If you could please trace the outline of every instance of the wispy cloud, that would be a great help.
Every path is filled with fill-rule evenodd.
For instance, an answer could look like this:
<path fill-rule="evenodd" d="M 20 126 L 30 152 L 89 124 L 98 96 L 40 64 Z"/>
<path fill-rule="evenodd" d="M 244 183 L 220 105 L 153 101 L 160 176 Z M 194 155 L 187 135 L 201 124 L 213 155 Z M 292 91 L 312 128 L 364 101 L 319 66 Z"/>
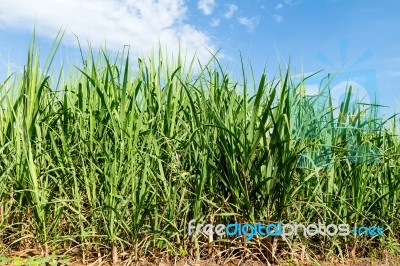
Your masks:
<path fill-rule="evenodd" d="M 214 27 L 218 27 L 220 24 L 220 19 L 212 19 L 210 23 L 211 26 Z"/>
<path fill-rule="evenodd" d="M 23 66 L 18 63 L 11 61 L 9 53 L 6 59 L 0 52 L 0 60 L 1 64 L 0 65 L 0 69 L 4 68 L 3 71 L 0 71 L 0 75 L 1 74 L 5 73 L 5 75 L 11 74 L 7 72 L 11 71 L 9 72 L 19 71 L 24 68 L 23 67 Z M 2 76 L 1 76 L 2 79 L 6 78 Z"/>
<path fill-rule="evenodd" d="M 185 21 L 187 7 L 184 0 L 144 0 L 140 1 L 130 0 L 104 0 L 92 1 L 70 0 L 41 0 L 40 2 L 31 0 L 15 0 L 13 1 L 2 1 L 0 15 L 0 28 L 23 29 L 31 30 L 34 24 L 38 35 L 53 38 L 62 27 L 66 29 L 65 41 L 70 44 L 76 45 L 75 34 L 84 40 L 88 38 L 94 47 L 102 45 L 107 41 L 107 48 L 114 50 L 119 50 L 125 45 L 129 45 L 138 53 L 145 53 L 158 46 L 159 41 L 164 46 L 170 48 L 169 52 L 176 52 L 180 44 L 183 49 L 187 49 L 188 56 L 194 54 L 196 50 L 200 58 L 209 59 L 209 51 L 215 51 L 210 36 Z"/>
<path fill-rule="evenodd" d="M 392 71 L 391 73 L 390 71 L 390 76 L 393 78 L 399 78 L 400 76 L 400 71 Z"/>
<path fill-rule="evenodd" d="M 235 14 L 238 9 L 238 6 L 234 5 L 236 4 L 231 4 L 229 5 L 228 6 L 228 11 L 224 14 L 225 18 L 230 18 Z"/>
<path fill-rule="evenodd" d="M 215 0 L 199 0 L 198 3 L 198 8 L 203 11 L 203 12 L 205 15 L 209 15 L 213 13 L 215 6 L 216 5 Z"/>
<path fill-rule="evenodd" d="M 276 15 L 273 15 L 274 20 L 278 23 L 281 23 L 283 21 L 283 17 L 279 15 L 275 14 Z"/>
<path fill-rule="evenodd" d="M 305 86 L 305 94 L 309 96 L 316 95 L 318 94 L 320 90 L 319 88 L 319 84 L 308 84 L 306 85 Z"/>
<path fill-rule="evenodd" d="M 283 8 L 283 4 L 281 3 L 280 3 L 276 5 L 275 9 L 278 10 Z"/>
<path fill-rule="evenodd" d="M 285 4 L 290 5 L 300 4 L 304 1 L 302 0 L 285 0 Z"/>
<path fill-rule="evenodd" d="M 258 25 L 259 21 L 258 17 L 250 17 L 252 18 L 246 17 L 240 17 L 238 20 L 240 24 L 246 26 L 247 30 L 250 32 L 252 32 L 257 25 Z"/>
<path fill-rule="evenodd" d="M 385 59 L 380 61 L 380 62 L 385 64 L 386 63 L 400 62 L 400 57 L 392 57 Z"/>

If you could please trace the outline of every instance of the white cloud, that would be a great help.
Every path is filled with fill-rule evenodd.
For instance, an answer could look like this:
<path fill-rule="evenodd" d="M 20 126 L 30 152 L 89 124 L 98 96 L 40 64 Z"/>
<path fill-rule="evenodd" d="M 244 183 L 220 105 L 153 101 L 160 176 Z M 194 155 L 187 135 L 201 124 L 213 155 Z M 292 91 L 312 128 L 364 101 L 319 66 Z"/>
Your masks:
<path fill-rule="evenodd" d="M 291 5 L 300 4 L 304 1 L 301 0 L 285 0 L 285 2 L 287 5 Z"/>
<path fill-rule="evenodd" d="M 214 27 L 218 27 L 220 24 L 220 19 L 212 19 L 210 23 L 211 26 Z"/>
<path fill-rule="evenodd" d="M 280 4 L 276 5 L 275 9 L 278 10 L 283 8 L 283 4 L 282 3 L 278 3 Z"/>
<path fill-rule="evenodd" d="M 320 90 L 319 88 L 319 84 L 308 84 L 306 85 L 305 86 L 305 94 L 309 96 L 317 95 L 318 94 Z"/>
<path fill-rule="evenodd" d="M 238 21 L 239 21 L 239 23 L 245 26 L 249 32 L 253 31 L 256 26 L 258 25 L 259 21 L 258 17 L 254 17 L 250 18 L 246 17 L 240 17 Z"/>
<path fill-rule="evenodd" d="M 198 8 L 203 11 L 203 12 L 205 15 L 209 15 L 213 13 L 215 6 L 215 0 L 199 0 L 198 3 Z"/>
<path fill-rule="evenodd" d="M 64 39 L 70 44 L 77 45 L 74 33 L 81 39 L 82 44 L 88 38 L 94 47 L 98 47 L 107 42 L 107 47 L 112 50 L 121 50 L 124 45 L 129 45 L 139 54 L 148 52 L 153 48 L 157 48 L 159 41 L 163 47 L 168 47 L 169 52 L 177 52 L 179 45 L 186 50 L 188 56 L 192 56 L 196 50 L 200 60 L 207 60 L 210 56 L 208 49 L 212 52 L 216 50 L 212 43 L 210 36 L 191 25 L 185 22 L 187 8 L 183 0 L 143 0 L 139 1 L 133 0 L 89 0 L 85 1 L 77 0 L 14 0 L 12 1 L 2 1 L 0 12 L 0 28 L 6 28 L 32 30 L 35 25 L 37 35 L 54 38 L 60 28 L 66 28 L 66 35 Z"/>
<path fill-rule="evenodd" d="M 278 23 L 281 23 L 283 21 L 283 17 L 279 15 L 275 15 L 277 14 L 273 15 L 274 20 Z"/>
<path fill-rule="evenodd" d="M 235 14 L 238 9 L 238 6 L 233 4 L 229 4 L 231 5 L 228 5 L 228 11 L 224 14 L 225 18 L 230 18 Z"/>
<path fill-rule="evenodd" d="M 391 70 L 390 75 L 392 78 L 396 78 L 400 77 L 400 71 L 392 71 Z"/>

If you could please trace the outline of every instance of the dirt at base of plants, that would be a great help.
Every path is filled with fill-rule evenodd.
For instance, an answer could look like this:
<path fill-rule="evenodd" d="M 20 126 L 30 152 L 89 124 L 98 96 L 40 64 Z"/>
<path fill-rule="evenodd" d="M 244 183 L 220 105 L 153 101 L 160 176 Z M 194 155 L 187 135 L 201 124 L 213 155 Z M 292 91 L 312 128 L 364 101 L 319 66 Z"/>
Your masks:
<path fill-rule="evenodd" d="M 174 259 L 169 261 L 158 258 L 142 258 L 136 261 L 133 258 L 118 262 L 113 264 L 110 258 L 106 257 L 85 261 L 79 256 L 68 257 L 54 256 L 45 257 L 38 255 L 21 254 L 16 253 L 3 256 L 0 253 L 0 265 L 8 265 L 12 266 L 21 265 L 55 265 L 92 266 L 161 266 L 234 266 L 238 265 L 243 266 L 261 266 L 265 265 L 300 266 L 311 266 L 315 265 L 328 266 L 400 266 L 400 257 L 397 258 L 387 257 L 383 259 L 367 258 L 356 258 L 340 260 L 324 261 L 297 261 L 279 260 L 276 262 L 271 264 L 264 262 L 242 259 L 234 259 L 202 260 L 198 261 L 189 259 Z"/>
<path fill-rule="evenodd" d="M 400 266 L 400 259 L 394 260 L 378 260 L 367 258 L 360 258 L 356 259 L 349 259 L 341 261 L 325 262 L 283 262 L 271 264 L 254 261 L 239 260 L 219 261 L 202 260 L 197 262 L 193 261 L 178 261 L 166 262 L 168 261 L 152 262 L 140 261 L 135 264 L 135 262 L 122 262 L 117 264 L 113 264 L 109 262 L 95 263 L 82 263 L 82 261 L 75 261 L 72 265 L 81 266 L 85 266 L 89 265 L 93 266 L 97 265 L 112 266 L 126 266 L 130 265 L 141 266 L 240 266 L 260 266 L 269 265 L 273 266 L 277 265 L 288 266 L 294 265 L 303 266 L 312 266 L 316 265 L 325 266 Z"/>
<path fill-rule="evenodd" d="M 341 262 L 338 261 L 334 262 L 284 262 L 272 264 L 265 263 L 254 261 L 239 260 L 221 261 L 220 262 L 214 261 L 209 261 L 205 260 L 197 262 L 193 261 L 186 261 L 170 262 L 162 261 L 158 263 L 140 262 L 136 264 L 138 266 L 202 266 L 255 266 L 274 265 L 291 266 L 289 265 L 308 266 L 318 265 L 325 266 L 400 266 L 400 260 L 394 261 L 395 260 L 383 261 L 375 260 L 367 258 L 360 258 L 358 259 L 345 260 Z M 118 265 L 135 265 L 134 263 L 122 263 Z M 84 263 L 78 266 L 87 266 Z M 111 266 L 113 264 L 107 264 Z"/>

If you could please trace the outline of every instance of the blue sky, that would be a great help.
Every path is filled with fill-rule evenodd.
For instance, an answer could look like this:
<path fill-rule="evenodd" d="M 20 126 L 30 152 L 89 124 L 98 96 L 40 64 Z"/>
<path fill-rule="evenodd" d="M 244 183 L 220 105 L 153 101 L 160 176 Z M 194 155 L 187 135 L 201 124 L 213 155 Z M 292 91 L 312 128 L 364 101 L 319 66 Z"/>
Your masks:
<path fill-rule="evenodd" d="M 121 49 L 124 44 L 129 44 L 138 54 L 147 53 L 151 47 L 156 47 L 159 40 L 172 53 L 176 52 L 179 42 L 186 47 L 189 55 L 197 51 L 201 61 L 205 62 L 210 55 L 205 48 L 211 51 L 220 49 L 220 61 L 237 75 L 240 68 L 240 51 L 246 62 L 250 61 L 257 76 L 261 73 L 265 65 L 270 78 L 278 72 L 278 54 L 282 65 L 290 59 L 293 73 L 309 73 L 324 70 L 323 74 L 334 73 L 341 69 L 341 73 L 333 85 L 342 86 L 344 81 L 360 86 L 361 90 L 371 96 L 376 92 L 379 96 L 380 103 L 390 106 L 390 110 L 400 111 L 397 93 L 400 89 L 400 0 L 377 1 L 367 0 L 252 0 L 242 1 L 208 0 L 139 0 L 88 0 L 82 4 L 80 0 L 20 0 L 8 1 L 2 0 L 0 4 L 0 77 L 4 79 L 9 65 L 14 70 L 21 69 L 25 61 L 27 47 L 31 38 L 33 26 L 36 25 L 38 43 L 44 51 L 48 48 L 60 28 L 64 28 L 66 33 L 61 51 L 64 61 L 66 56 L 72 61 L 78 57 L 77 43 L 74 34 L 80 37 L 83 44 L 88 37 L 94 47 L 99 47 L 106 41 L 109 49 L 116 51 Z M 309 81 L 310 92 L 316 85 L 317 79 Z"/>

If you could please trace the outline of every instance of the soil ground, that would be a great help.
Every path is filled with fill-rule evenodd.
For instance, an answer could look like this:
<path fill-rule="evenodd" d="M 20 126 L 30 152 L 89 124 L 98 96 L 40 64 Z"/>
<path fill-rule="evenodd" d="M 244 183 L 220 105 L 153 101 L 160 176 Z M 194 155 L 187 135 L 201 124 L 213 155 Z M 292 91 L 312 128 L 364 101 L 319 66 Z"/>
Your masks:
<path fill-rule="evenodd" d="M 51 257 L 47 258 L 39 256 L 15 256 L 18 254 L 14 254 L 13 256 L 0 256 L 0 265 L 8 265 L 12 266 L 21 265 L 62 265 L 85 266 L 130 266 L 128 265 L 137 266 L 167 266 L 171 265 L 176 266 L 234 266 L 238 265 L 243 266 L 257 266 L 270 265 L 271 264 L 254 261 L 249 261 L 236 259 L 220 261 L 210 260 L 202 260 L 197 262 L 193 260 L 180 260 L 168 261 L 157 259 L 141 259 L 135 263 L 134 261 L 128 259 L 113 265 L 108 258 L 104 258 L 96 260 L 92 260 L 84 263 L 82 259 L 77 257 L 65 259 Z M 303 262 L 297 261 L 288 262 L 282 261 L 271 265 L 279 265 L 288 266 L 294 265 L 299 266 L 311 266 L 315 265 L 326 266 L 400 266 L 400 258 L 393 259 L 393 258 L 380 259 L 366 258 L 358 258 L 354 259 L 348 259 L 341 261 L 319 262 L 305 261 Z"/>

